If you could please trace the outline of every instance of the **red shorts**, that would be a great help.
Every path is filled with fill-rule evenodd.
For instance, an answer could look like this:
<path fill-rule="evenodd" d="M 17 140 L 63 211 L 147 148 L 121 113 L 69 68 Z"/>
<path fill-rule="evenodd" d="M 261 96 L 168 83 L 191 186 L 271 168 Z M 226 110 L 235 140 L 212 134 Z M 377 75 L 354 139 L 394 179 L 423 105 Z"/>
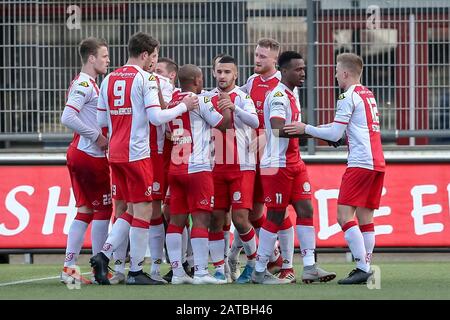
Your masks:
<path fill-rule="evenodd" d="M 99 158 L 90 156 L 84 152 L 79 150 L 72 146 L 69 146 L 67 153 L 67 164 L 74 194 L 76 201 L 76 207 L 86 206 L 96 211 L 112 211 L 111 191 L 110 180 L 110 171 L 108 161 L 106 157 Z"/>
<path fill-rule="evenodd" d="M 310 200 L 312 193 L 306 166 L 303 162 L 301 162 L 294 166 L 283 168 L 261 168 L 261 177 L 263 186 L 265 202 L 267 208 L 280 209 L 285 209 L 290 204 L 292 204 L 300 200 Z"/>
<path fill-rule="evenodd" d="M 255 171 L 249 170 L 245 171 L 222 172 L 218 173 L 213 171 L 214 187 L 214 210 L 223 210 L 228 211 L 231 205 L 232 209 L 247 209 L 251 210 L 253 207 L 253 195 Z"/>
<path fill-rule="evenodd" d="M 165 165 L 164 160 L 163 154 L 159 154 L 156 152 L 151 154 L 152 165 L 153 171 L 153 181 L 152 196 L 153 200 L 164 200 L 165 194 L 167 190 L 167 175 L 168 169 L 163 166 Z"/>
<path fill-rule="evenodd" d="M 262 183 L 261 178 L 260 170 L 260 166 L 258 163 L 256 166 L 255 178 L 254 179 L 254 184 L 253 201 L 256 203 L 264 203 L 264 195 Z"/>
<path fill-rule="evenodd" d="M 382 172 L 356 167 L 348 167 L 346 170 L 342 178 L 338 199 L 338 204 L 372 209 L 378 209 L 382 192 L 384 177 L 384 172 Z"/>
<path fill-rule="evenodd" d="M 214 200 L 214 187 L 212 173 L 210 172 L 197 172 L 199 173 L 185 174 L 169 174 L 170 196 L 171 214 L 181 214 L 194 213 L 200 211 L 212 212 Z"/>
<path fill-rule="evenodd" d="M 114 199 L 119 200 L 124 200 L 131 203 L 148 202 L 152 201 L 152 191 L 153 175 L 152 164 L 150 158 L 144 159 L 127 163 L 110 163 L 112 174 L 112 194 Z"/>

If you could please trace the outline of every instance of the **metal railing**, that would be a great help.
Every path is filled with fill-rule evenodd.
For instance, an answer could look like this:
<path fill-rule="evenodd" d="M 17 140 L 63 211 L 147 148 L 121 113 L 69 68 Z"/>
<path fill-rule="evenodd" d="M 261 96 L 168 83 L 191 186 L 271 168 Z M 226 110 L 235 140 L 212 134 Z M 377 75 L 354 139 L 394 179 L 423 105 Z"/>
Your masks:
<path fill-rule="evenodd" d="M 450 143 L 450 2 L 446 0 L 426 1 L 406 0 L 386 1 L 324 0 L 206 1 L 110 1 L 59 1 L 3 1 L 0 7 L 0 37 L 1 41 L 0 76 L 0 141 L 21 139 L 30 141 L 66 139 L 70 134 L 60 123 L 59 119 L 64 106 L 67 87 L 80 68 L 77 50 L 80 40 L 89 36 L 103 37 L 108 41 L 111 59 L 111 70 L 126 62 L 128 38 L 136 31 L 145 31 L 155 35 L 162 44 L 160 55 L 172 58 L 180 64 L 191 63 L 201 66 L 205 76 L 205 88 L 215 87 L 209 65 L 216 54 L 226 52 L 236 57 L 239 65 L 239 83 L 244 83 L 253 70 L 253 53 L 257 40 L 262 37 L 273 37 L 282 43 L 282 50 L 297 50 L 307 58 L 307 86 L 301 90 L 302 104 L 306 109 L 308 122 L 321 123 L 332 121 L 334 112 L 335 98 L 339 92 L 334 77 L 335 58 L 338 53 L 348 51 L 361 54 L 365 62 L 363 81 L 376 95 L 381 115 L 383 136 L 386 143 L 409 144 Z M 314 152 L 314 142 L 310 141 L 309 152 Z"/>

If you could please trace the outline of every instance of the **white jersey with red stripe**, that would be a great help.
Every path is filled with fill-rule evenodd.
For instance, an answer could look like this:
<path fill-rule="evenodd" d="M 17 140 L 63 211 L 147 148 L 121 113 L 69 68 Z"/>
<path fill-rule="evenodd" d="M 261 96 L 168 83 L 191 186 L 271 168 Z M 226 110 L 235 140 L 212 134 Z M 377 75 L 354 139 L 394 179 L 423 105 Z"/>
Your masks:
<path fill-rule="evenodd" d="M 272 131 L 270 119 L 275 118 L 279 118 L 284 120 L 286 125 L 295 122 L 301 122 L 301 110 L 299 101 L 294 92 L 290 90 L 287 86 L 280 82 L 268 95 L 264 104 L 264 113 L 267 142 L 265 147 L 263 156 L 261 160 L 261 168 L 272 168 L 276 167 L 281 168 L 292 166 L 298 164 L 301 159 L 300 155 L 299 142 L 298 138 L 285 138 L 275 136 Z"/>
<path fill-rule="evenodd" d="M 277 86 L 281 79 L 281 75 L 280 71 L 276 71 L 273 75 L 265 79 L 261 75 L 256 73 L 249 77 L 245 85 L 240 88 L 243 92 L 249 94 L 253 101 L 258 115 L 259 121 L 259 129 L 264 129 L 264 102 L 268 94 Z"/>
<path fill-rule="evenodd" d="M 349 148 L 348 163 L 348 167 L 359 167 L 377 171 L 385 171 L 385 162 L 382 147 L 380 130 L 379 115 L 375 98 L 372 92 L 361 84 L 350 86 L 347 91 L 339 96 L 337 103 L 337 109 L 334 120 L 335 122 L 347 125 L 346 132 Z"/>
<path fill-rule="evenodd" d="M 73 79 L 68 91 L 67 100 L 65 108 L 70 108 L 76 111 L 78 117 L 84 125 L 97 132 L 101 132 L 101 130 L 97 123 L 97 118 L 96 118 L 99 89 L 94 78 L 85 73 L 81 72 Z M 74 131 L 74 136 L 71 145 L 79 150 L 84 152 L 89 155 L 95 157 L 106 157 L 105 152 L 100 149 L 93 140 Z"/>
<path fill-rule="evenodd" d="M 158 93 L 158 85 L 155 76 L 145 71 L 138 66 L 134 65 L 125 65 L 110 73 L 104 80 L 101 85 L 98 103 L 98 114 L 97 116 L 100 120 L 106 112 L 109 135 L 109 161 L 119 163 L 135 161 L 150 157 L 150 151 L 149 140 L 150 128 L 148 119 L 146 113 L 146 108 L 156 107 L 160 108 Z"/>
<path fill-rule="evenodd" d="M 166 124 L 158 126 L 150 125 L 151 130 L 150 135 L 150 145 L 151 153 L 156 152 L 160 154 L 163 153 L 165 138 Z M 175 88 L 172 84 L 169 79 L 158 74 L 154 73 L 155 75 L 163 97 L 164 102 L 167 106 L 170 102 Z"/>
<path fill-rule="evenodd" d="M 216 111 L 209 97 L 199 95 L 199 108 L 192 111 L 186 112 L 169 123 L 169 128 L 173 145 L 169 172 L 172 174 L 188 174 L 206 171 L 212 171 L 213 165 L 213 145 L 211 139 L 211 127 L 217 127 L 223 120 L 223 116 Z M 179 104 L 185 96 L 192 93 L 186 92 L 175 92 L 168 108 L 172 108 Z"/>
<path fill-rule="evenodd" d="M 236 109 L 232 114 L 232 128 L 227 130 L 225 134 L 221 132 L 222 139 L 215 139 L 215 164 L 214 171 L 229 171 L 236 170 L 240 171 L 255 170 L 256 166 L 256 153 L 251 150 L 250 146 L 252 139 L 252 129 L 249 125 L 245 124 L 241 118 L 237 114 Z M 229 93 L 231 100 L 239 110 L 250 114 L 257 115 L 253 101 L 248 94 L 244 93 L 239 87 L 235 87 Z M 218 97 L 219 89 L 215 88 L 208 93 L 217 95 L 211 96 L 211 101 L 218 112 L 220 112 L 217 107 L 218 103 Z"/>

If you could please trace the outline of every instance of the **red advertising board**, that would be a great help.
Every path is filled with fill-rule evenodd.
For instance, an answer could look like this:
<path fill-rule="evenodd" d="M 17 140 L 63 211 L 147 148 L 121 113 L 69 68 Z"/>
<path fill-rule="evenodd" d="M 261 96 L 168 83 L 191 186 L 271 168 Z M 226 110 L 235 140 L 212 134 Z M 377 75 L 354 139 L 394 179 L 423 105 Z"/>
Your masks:
<path fill-rule="evenodd" d="M 388 164 L 380 209 L 375 212 L 376 240 L 379 247 L 412 247 L 450 246 L 450 164 L 443 163 L 417 164 L 399 164 Z M 71 189 L 69 176 L 65 166 L 0 166 L 0 248 L 64 248 L 70 224 L 76 214 L 75 201 Z M 341 230 L 336 221 L 336 200 L 341 177 L 346 168 L 345 164 L 307 164 L 313 190 L 314 222 L 316 227 L 318 247 L 342 247 L 346 246 Z M 295 224 L 295 213 L 291 210 L 291 219 Z M 88 238 L 85 246 L 91 245 Z"/>

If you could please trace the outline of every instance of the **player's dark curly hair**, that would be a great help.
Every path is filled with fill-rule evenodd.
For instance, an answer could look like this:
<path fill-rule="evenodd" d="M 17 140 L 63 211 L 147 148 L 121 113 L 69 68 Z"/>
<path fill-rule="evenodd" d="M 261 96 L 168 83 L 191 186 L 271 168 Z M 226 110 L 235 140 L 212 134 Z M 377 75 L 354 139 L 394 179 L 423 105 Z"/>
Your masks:
<path fill-rule="evenodd" d="M 281 53 L 278 59 L 278 67 L 281 71 L 281 68 L 286 68 L 292 59 L 303 59 L 302 55 L 300 53 L 293 51 L 285 51 Z"/>

